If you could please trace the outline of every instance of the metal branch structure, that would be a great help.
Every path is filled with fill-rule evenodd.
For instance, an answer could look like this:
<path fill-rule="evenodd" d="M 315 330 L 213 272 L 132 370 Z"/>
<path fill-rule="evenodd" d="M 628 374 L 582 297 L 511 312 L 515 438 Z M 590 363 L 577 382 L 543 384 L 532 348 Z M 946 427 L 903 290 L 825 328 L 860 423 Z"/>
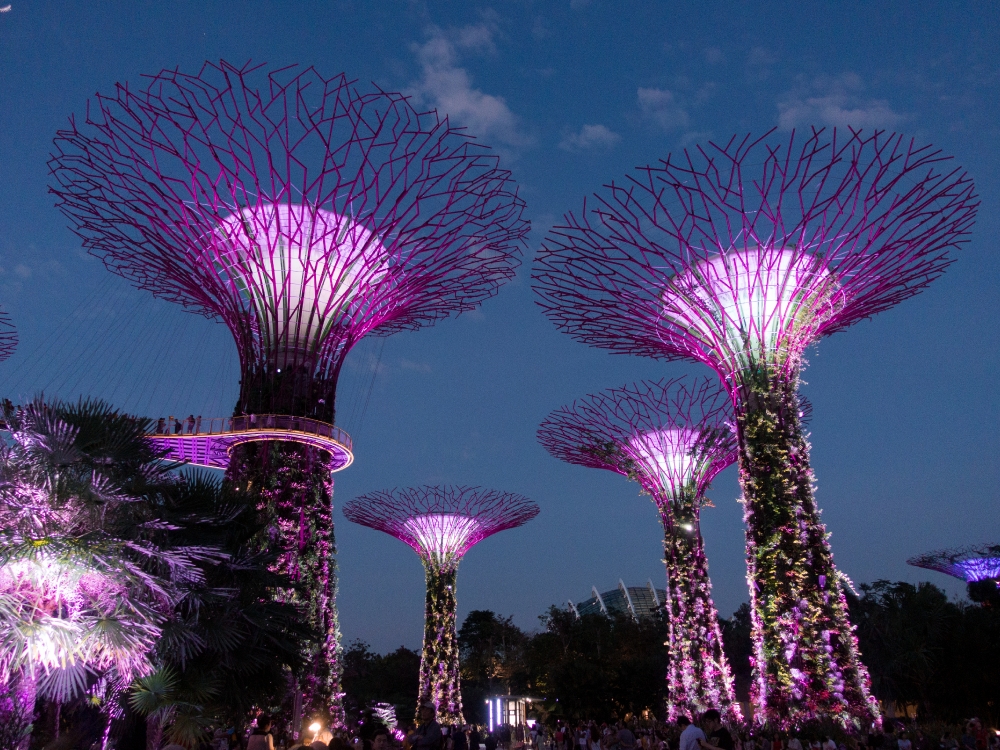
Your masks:
<path fill-rule="evenodd" d="M 989 601 L 998 599 L 1000 588 L 1000 545 L 984 544 L 961 548 L 935 551 L 911 558 L 906 562 L 910 565 L 939 572 L 963 580 L 968 584 L 969 594 L 974 601 Z"/>
<path fill-rule="evenodd" d="M 719 708 L 732 720 L 743 720 L 735 698 L 732 674 L 724 652 L 717 612 L 712 597 L 706 554 L 700 528 L 700 513 L 710 481 L 722 470 L 736 461 L 737 445 L 732 426 L 732 407 L 729 397 L 714 379 L 699 378 L 645 382 L 588 396 L 551 413 L 538 429 L 538 440 L 550 454 L 569 463 L 613 471 L 638 482 L 652 498 L 659 512 L 664 532 L 664 558 L 667 580 L 665 610 L 668 624 L 667 714 L 671 722 L 680 715 L 697 716 L 710 708 Z"/>
<path fill-rule="evenodd" d="M 951 263 L 949 252 L 967 239 L 978 205 L 971 179 L 936 150 L 884 132 L 814 130 L 805 136 L 768 134 L 699 147 L 633 172 L 624 181 L 607 185 L 547 235 L 532 271 L 539 304 L 561 330 L 588 344 L 634 355 L 699 361 L 716 370 L 733 399 L 747 532 L 748 576 L 753 614 L 755 718 L 783 728 L 822 718 L 856 726 L 877 719 L 878 712 L 856 644 L 827 537 L 815 501 L 808 443 L 799 418 L 798 382 L 805 348 L 816 340 L 891 307 L 922 290 Z"/>
<path fill-rule="evenodd" d="M 460 684 L 458 639 L 456 625 L 456 581 L 459 562 L 466 552 L 477 543 L 498 532 L 521 526 L 536 516 L 540 510 L 537 504 L 520 495 L 478 488 L 455 486 L 426 486 L 399 490 L 372 492 L 347 502 L 342 510 L 349 521 L 390 534 L 416 550 L 424 566 L 426 583 L 425 620 L 417 706 L 431 700 L 437 708 L 439 721 L 451 724 L 463 724 Z"/>
<path fill-rule="evenodd" d="M 19 341 L 16 329 L 11 318 L 6 312 L 0 311 L 0 362 L 8 359 L 15 351 Z"/>
<path fill-rule="evenodd" d="M 136 286 L 230 327 L 241 362 L 241 388 L 234 415 L 288 415 L 334 425 L 337 381 L 346 356 L 361 337 L 416 329 L 476 307 L 514 275 L 528 227 L 513 182 L 490 151 L 434 113 L 418 113 L 403 95 L 357 85 L 341 75 L 326 79 L 313 69 L 238 67 L 223 62 L 205 65 L 197 75 L 167 70 L 147 78 L 139 89 L 119 83 L 112 94 L 91 99 L 86 117 L 58 133 L 50 165 L 58 204 L 89 251 Z M 303 690 L 310 709 L 330 708 L 334 725 L 341 723 L 331 471 L 353 458 L 278 433 L 235 446 L 229 454 L 228 480 L 261 491 L 263 508 L 274 521 L 268 543 L 280 553 L 279 569 L 293 576 L 310 595 L 305 604 L 310 621 L 326 635 L 321 653 L 308 659 L 316 667 Z"/>

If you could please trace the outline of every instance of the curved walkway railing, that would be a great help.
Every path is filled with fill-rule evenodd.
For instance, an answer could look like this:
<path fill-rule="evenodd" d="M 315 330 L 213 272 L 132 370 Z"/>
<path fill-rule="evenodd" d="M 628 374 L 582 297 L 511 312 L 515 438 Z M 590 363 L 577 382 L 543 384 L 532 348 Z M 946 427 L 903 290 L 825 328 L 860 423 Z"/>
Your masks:
<path fill-rule="evenodd" d="M 345 468 L 353 462 L 353 445 L 349 434 L 332 424 L 304 417 L 267 414 L 205 419 L 191 415 L 186 418 L 159 418 L 148 438 L 167 450 L 170 459 L 213 468 L 227 468 L 232 447 L 242 443 L 261 441 L 288 441 L 318 447 L 331 453 L 334 471 Z"/>

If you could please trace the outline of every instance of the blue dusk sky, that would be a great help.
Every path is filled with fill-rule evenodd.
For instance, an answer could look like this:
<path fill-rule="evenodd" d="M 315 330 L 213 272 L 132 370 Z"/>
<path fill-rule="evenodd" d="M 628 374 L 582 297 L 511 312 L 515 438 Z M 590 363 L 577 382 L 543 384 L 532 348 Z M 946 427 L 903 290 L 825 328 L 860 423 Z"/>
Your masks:
<path fill-rule="evenodd" d="M 498 151 L 517 180 L 534 228 L 519 276 L 479 310 L 424 330 L 360 344 L 349 358 L 337 408 L 341 425 L 355 436 L 356 462 L 335 479 L 341 622 L 346 641 L 362 638 L 379 650 L 420 645 L 423 604 L 423 573 L 414 552 L 391 537 L 347 523 L 339 511 L 345 501 L 369 490 L 430 483 L 463 483 L 524 493 L 543 508 L 528 526 L 487 539 L 467 555 L 459 574 L 460 619 L 471 609 L 490 608 L 531 629 L 548 606 L 626 584 L 663 583 L 661 533 L 652 503 L 621 476 L 559 463 L 535 443 L 535 429 L 549 411 L 588 393 L 638 380 L 708 372 L 702 365 L 658 362 L 591 349 L 558 332 L 533 303 L 529 270 L 546 230 L 590 191 L 633 168 L 706 140 L 816 125 L 895 129 L 941 148 L 972 173 L 982 200 L 978 223 L 946 274 L 921 295 L 827 340 L 810 350 L 804 390 L 813 403 L 812 458 L 837 564 L 854 580 L 932 580 L 959 597 L 964 587 L 941 575 L 907 567 L 906 558 L 933 548 L 1000 540 L 998 505 L 998 201 L 1000 197 L 1000 4 L 993 2 L 612 2 L 608 0 L 381 2 L 13 1 L 0 18 L 0 301 L 20 330 L 21 349 L 0 368 L 3 395 L 96 395 L 146 415 L 229 415 L 237 393 L 236 349 L 226 328 L 134 290 L 83 251 L 48 193 L 47 161 L 54 133 L 96 93 L 166 67 L 195 72 L 205 60 L 260 61 L 275 67 L 298 63 L 409 93 L 421 107 L 436 107 Z M 703 523 L 716 601 L 724 617 L 747 599 L 741 505 L 734 467 L 716 479 Z"/>

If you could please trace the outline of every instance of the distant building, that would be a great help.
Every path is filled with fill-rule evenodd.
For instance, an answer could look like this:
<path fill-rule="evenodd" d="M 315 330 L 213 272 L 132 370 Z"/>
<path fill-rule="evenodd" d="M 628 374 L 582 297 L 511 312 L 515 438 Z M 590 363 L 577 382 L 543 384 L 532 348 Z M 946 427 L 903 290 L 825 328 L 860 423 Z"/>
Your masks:
<path fill-rule="evenodd" d="M 620 614 L 630 614 L 635 620 L 650 616 L 665 603 L 666 595 L 665 590 L 655 588 L 650 579 L 645 587 L 627 587 L 620 578 L 618 588 L 600 593 L 596 590 L 596 586 L 592 588 L 592 597 L 576 604 L 569 602 L 569 608 L 579 616 L 587 614 L 603 614 L 609 616 Z"/>

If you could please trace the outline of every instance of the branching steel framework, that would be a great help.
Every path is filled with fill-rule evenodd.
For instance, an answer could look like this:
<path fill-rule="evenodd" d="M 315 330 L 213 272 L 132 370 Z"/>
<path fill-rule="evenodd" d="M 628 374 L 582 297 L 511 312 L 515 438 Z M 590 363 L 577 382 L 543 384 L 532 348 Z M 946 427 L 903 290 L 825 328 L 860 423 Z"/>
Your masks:
<path fill-rule="evenodd" d="M 460 684 L 459 657 L 456 624 L 456 581 L 459 561 L 471 547 L 494 533 L 524 525 L 540 512 L 537 504 L 517 494 L 459 486 L 428 486 L 370 493 L 347 502 L 342 510 L 349 521 L 388 533 L 406 543 L 416 551 L 424 565 L 426 582 L 425 621 L 417 706 L 431 700 L 437 708 L 439 721 L 451 724 L 463 724 Z"/>
<path fill-rule="evenodd" d="M 961 548 L 937 551 L 910 558 L 907 563 L 913 566 L 940 572 L 971 583 L 987 580 L 1000 581 L 1000 545 L 983 544 Z"/>
<path fill-rule="evenodd" d="M 553 456 L 569 463 L 614 471 L 638 482 L 657 505 L 664 531 L 669 661 L 667 680 L 667 713 L 671 722 L 680 715 L 698 716 L 709 708 L 719 708 L 733 721 L 743 719 L 734 692 L 732 674 L 725 656 L 700 527 L 700 512 L 708 485 L 719 472 L 736 461 L 737 446 L 732 427 L 732 407 L 729 397 L 714 379 L 696 378 L 641 383 L 588 396 L 551 413 L 538 429 L 538 440 Z"/>
<path fill-rule="evenodd" d="M 417 113 L 403 95 L 356 85 L 342 75 L 326 79 L 311 68 L 265 69 L 219 62 L 194 75 L 167 70 L 148 78 L 140 89 L 119 83 L 112 95 L 99 95 L 88 104 L 87 117 L 58 133 L 50 165 L 58 204 L 90 252 L 138 287 L 227 325 L 234 336 L 241 362 L 241 390 L 235 414 L 285 414 L 334 423 L 337 381 L 346 355 L 362 337 L 415 329 L 476 307 L 513 276 L 528 227 L 513 182 L 490 151 L 434 113 Z M 280 554 L 279 567 L 301 582 L 310 620 L 327 636 L 304 691 L 312 710 L 328 705 L 335 725 L 341 721 L 330 454 L 318 448 L 286 441 L 240 445 L 233 452 L 227 478 L 261 491 Z"/>
<path fill-rule="evenodd" d="M 806 135 L 746 137 L 700 147 L 635 171 L 622 182 L 609 184 L 547 235 L 533 272 L 539 304 L 560 329 L 593 346 L 667 360 L 698 360 L 717 370 L 734 402 L 747 533 L 748 576 L 753 610 L 755 718 L 783 728 L 825 717 L 846 725 L 866 724 L 879 716 L 861 663 L 826 533 L 815 502 L 808 443 L 800 423 L 797 390 L 804 349 L 818 339 L 891 307 L 926 287 L 950 264 L 949 251 L 967 239 L 978 204 L 971 179 L 939 152 L 894 134 L 814 130 Z"/>
<path fill-rule="evenodd" d="M 0 311 L 0 362 L 8 359 L 15 351 L 19 341 L 16 329 L 10 317 L 6 312 Z"/>

